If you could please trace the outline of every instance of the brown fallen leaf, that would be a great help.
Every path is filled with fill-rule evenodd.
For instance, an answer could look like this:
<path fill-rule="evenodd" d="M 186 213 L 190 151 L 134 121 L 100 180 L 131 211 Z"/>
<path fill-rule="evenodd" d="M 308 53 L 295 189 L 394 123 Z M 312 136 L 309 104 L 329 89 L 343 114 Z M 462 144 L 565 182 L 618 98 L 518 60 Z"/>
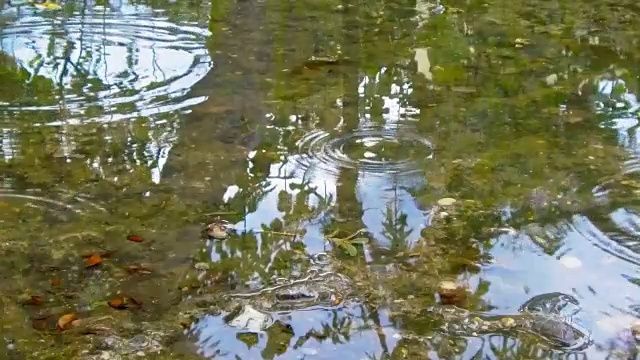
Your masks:
<path fill-rule="evenodd" d="M 72 326 L 72 322 L 77 319 L 77 315 L 74 313 L 71 313 L 63 315 L 58 319 L 57 326 L 60 331 L 68 330 Z"/>
<path fill-rule="evenodd" d="M 134 242 L 140 243 L 144 241 L 144 238 L 138 235 L 134 235 L 132 234 L 127 236 L 127 240 Z"/>
<path fill-rule="evenodd" d="M 59 286 L 61 283 L 60 279 L 55 278 L 51 280 L 51 285 L 54 286 Z"/>
<path fill-rule="evenodd" d="M 134 298 L 130 297 L 118 297 L 112 299 L 108 301 L 108 305 L 113 308 L 116 309 L 120 310 L 141 307 L 142 303 Z"/>
<path fill-rule="evenodd" d="M 116 309 L 126 309 L 126 307 L 123 299 L 121 298 L 115 298 L 113 299 L 108 301 L 108 305 L 113 308 Z"/>
<path fill-rule="evenodd" d="M 102 263 L 103 261 L 100 255 L 96 254 L 94 254 L 85 259 L 86 266 L 89 267 L 93 267 L 98 265 Z"/>

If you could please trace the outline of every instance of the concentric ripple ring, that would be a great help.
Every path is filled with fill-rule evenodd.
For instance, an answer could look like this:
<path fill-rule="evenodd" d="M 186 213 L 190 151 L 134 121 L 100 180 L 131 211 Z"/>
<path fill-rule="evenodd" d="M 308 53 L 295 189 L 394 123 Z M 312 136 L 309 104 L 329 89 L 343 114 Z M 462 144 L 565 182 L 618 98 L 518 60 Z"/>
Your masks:
<path fill-rule="evenodd" d="M 405 174 L 420 171 L 419 162 L 432 157 L 433 147 L 431 142 L 417 134 L 416 130 L 397 126 L 392 128 L 384 128 L 368 127 L 360 128 L 352 132 L 336 136 L 321 130 L 315 130 L 308 133 L 298 142 L 297 146 L 303 154 L 300 160 L 303 166 L 310 167 L 318 165 L 332 172 L 342 168 L 357 169 L 366 173 L 375 174 Z"/>
<path fill-rule="evenodd" d="M 68 16 L 58 13 L 47 16 L 36 13 L 17 16 L 7 13 L 7 18 L 13 17 L 4 28 L 0 38 L 3 52 L 15 62 L 15 66 L 29 74 L 34 85 L 27 85 L 39 89 L 37 98 L 30 95 L 34 90 L 17 91 L 13 97 L 0 98 L 0 117 L 12 118 L 20 113 L 35 112 L 42 114 L 38 125 L 57 125 L 61 123 L 59 113 L 63 115 L 65 124 L 117 121 L 142 116 L 153 116 L 183 110 L 207 99 L 189 94 L 191 87 L 206 75 L 212 66 L 206 47 L 208 31 L 190 23 L 175 24 L 148 7 L 123 4 L 121 9 L 76 11 Z M 43 95 L 47 88 L 52 95 Z"/>

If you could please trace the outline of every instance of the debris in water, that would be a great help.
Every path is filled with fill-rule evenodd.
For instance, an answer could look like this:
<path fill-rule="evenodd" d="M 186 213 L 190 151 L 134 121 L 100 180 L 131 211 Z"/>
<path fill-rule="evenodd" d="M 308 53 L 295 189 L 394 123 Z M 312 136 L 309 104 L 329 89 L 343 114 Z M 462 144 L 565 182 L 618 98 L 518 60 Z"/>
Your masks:
<path fill-rule="evenodd" d="M 135 308 L 139 308 L 142 304 L 141 302 L 131 297 L 118 297 L 108 301 L 108 305 L 113 308 L 121 310 L 126 309 Z"/>
<path fill-rule="evenodd" d="M 60 331 L 68 330 L 72 325 L 72 322 L 77 319 L 77 315 L 74 313 L 71 313 L 63 315 L 58 319 L 57 326 Z"/>
<path fill-rule="evenodd" d="M 144 238 L 138 235 L 128 235 L 127 238 L 127 240 L 138 243 L 140 243 L 144 241 Z"/>
<path fill-rule="evenodd" d="M 103 261 L 100 255 L 96 254 L 94 254 L 85 259 L 86 266 L 89 267 L 93 267 L 98 265 L 102 263 Z"/>

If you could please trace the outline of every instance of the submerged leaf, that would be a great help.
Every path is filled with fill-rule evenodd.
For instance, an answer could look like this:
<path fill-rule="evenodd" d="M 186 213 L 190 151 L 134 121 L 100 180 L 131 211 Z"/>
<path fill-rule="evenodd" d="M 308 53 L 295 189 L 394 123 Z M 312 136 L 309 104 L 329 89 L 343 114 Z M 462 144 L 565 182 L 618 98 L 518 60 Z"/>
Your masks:
<path fill-rule="evenodd" d="M 118 297 L 112 299 L 108 301 L 108 305 L 113 308 L 115 309 L 122 310 L 132 308 L 136 308 L 141 307 L 142 303 L 134 298 L 130 297 Z"/>
<path fill-rule="evenodd" d="M 88 267 L 93 267 L 99 265 L 103 261 L 100 255 L 96 254 L 94 254 L 85 259 L 86 265 Z"/>
<path fill-rule="evenodd" d="M 108 301 L 108 305 L 113 308 L 116 309 L 126 309 L 126 307 L 123 299 L 121 298 L 115 298 L 113 299 Z"/>
<path fill-rule="evenodd" d="M 57 325 L 58 329 L 62 331 L 66 330 L 70 328 L 73 321 L 77 319 L 77 315 L 74 313 L 71 313 L 63 315 L 58 319 Z"/>
<path fill-rule="evenodd" d="M 134 242 L 140 243 L 144 241 L 143 237 L 142 237 L 138 235 L 128 235 L 127 238 L 127 240 Z"/>

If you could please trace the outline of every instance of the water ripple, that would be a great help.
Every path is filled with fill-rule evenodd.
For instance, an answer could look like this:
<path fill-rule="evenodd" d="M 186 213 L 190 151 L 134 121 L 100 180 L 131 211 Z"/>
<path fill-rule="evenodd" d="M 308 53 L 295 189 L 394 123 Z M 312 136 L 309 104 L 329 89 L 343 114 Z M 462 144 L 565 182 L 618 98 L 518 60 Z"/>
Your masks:
<path fill-rule="evenodd" d="M 30 208 L 48 215 L 52 219 L 66 221 L 70 215 L 79 216 L 90 214 L 102 214 L 108 211 L 98 203 L 81 194 L 62 190 L 58 191 L 49 191 L 45 192 L 38 189 L 17 190 L 0 186 L 0 205 L 7 206 L 12 209 L 23 209 Z"/>
<path fill-rule="evenodd" d="M 358 169 L 363 172 L 373 174 L 405 174 L 420 171 L 418 162 L 432 157 L 432 144 L 407 127 L 382 128 L 364 127 L 349 133 L 333 136 L 329 133 L 321 130 L 316 130 L 308 133 L 298 142 L 297 146 L 304 155 L 298 160 L 303 167 L 311 167 L 318 164 L 328 170 L 334 172 L 340 168 Z"/>
<path fill-rule="evenodd" d="M 81 11 L 67 18 L 62 15 L 58 16 L 22 15 L 4 28 L 0 36 L 0 44 L 4 53 L 14 58 L 18 65 L 30 73 L 32 84 L 36 78 L 55 93 L 43 96 L 38 88 L 37 99 L 27 94 L 11 99 L 0 99 L 0 111 L 6 116 L 16 112 L 35 111 L 55 112 L 62 111 L 67 124 L 88 121 L 111 121 L 170 112 L 201 102 L 204 98 L 189 98 L 188 90 L 210 70 L 211 64 L 205 45 L 208 32 L 195 26 L 178 25 L 170 23 L 168 19 L 141 12 L 132 14 L 104 10 L 100 12 L 85 13 Z M 48 124 L 55 124 L 61 122 L 57 120 Z"/>

